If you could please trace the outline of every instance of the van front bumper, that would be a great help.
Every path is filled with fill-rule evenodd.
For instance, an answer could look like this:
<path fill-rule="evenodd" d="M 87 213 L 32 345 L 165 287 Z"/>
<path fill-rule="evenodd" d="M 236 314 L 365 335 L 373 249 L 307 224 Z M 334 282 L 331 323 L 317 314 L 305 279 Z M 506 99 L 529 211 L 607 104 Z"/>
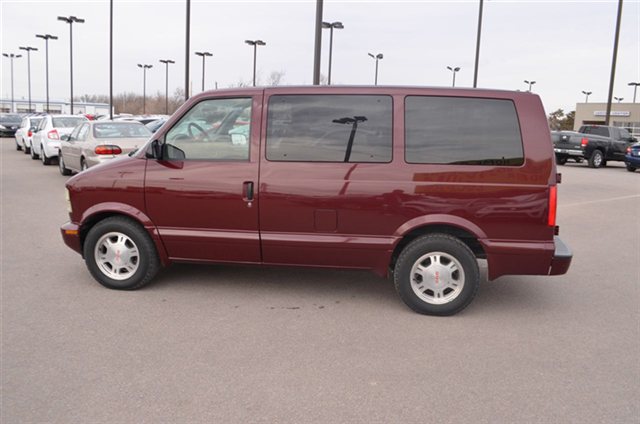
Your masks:
<path fill-rule="evenodd" d="M 552 260 L 549 272 L 549 275 L 561 275 L 565 274 L 568 270 L 570 266 L 572 259 L 573 254 L 569 247 L 558 236 L 554 236 L 555 251 Z"/>
<path fill-rule="evenodd" d="M 60 228 L 63 240 L 66 245 L 75 251 L 82 254 L 82 249 L 79 228 L 79 226 L 71 222 L 67 222 Z"/>

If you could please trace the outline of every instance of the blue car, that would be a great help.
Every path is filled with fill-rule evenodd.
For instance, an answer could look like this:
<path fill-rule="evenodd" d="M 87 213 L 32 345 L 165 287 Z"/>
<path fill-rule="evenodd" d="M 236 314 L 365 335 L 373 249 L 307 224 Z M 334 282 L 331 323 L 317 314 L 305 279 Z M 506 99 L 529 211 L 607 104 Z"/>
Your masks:
<path fill-rule="evenodd" d="M 635 143 L 627 148 L 625 157 L 625 161 L 626 167 L 629 172 L 633 172 L 640 167 L 640 143 Z"/>

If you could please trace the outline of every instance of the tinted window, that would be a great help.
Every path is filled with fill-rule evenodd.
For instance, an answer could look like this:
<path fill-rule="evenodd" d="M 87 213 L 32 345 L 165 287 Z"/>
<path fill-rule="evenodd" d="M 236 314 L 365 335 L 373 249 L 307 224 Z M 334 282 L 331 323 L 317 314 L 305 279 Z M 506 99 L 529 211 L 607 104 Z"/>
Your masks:
<path fill-rule="evenodd" d="M 5 123 L 14 124 L 18 124 L 22 121 L 20 120 L 22 119 L 20 115 L 12 114 L 7 114 L 3 115 L 0 115 L 0 122 Z"/>
<path fill-rule="evenodd" d="M 249 160 L 249 154 L 251 119 L 251 98 L 238 98 L 234 99 L 220 99 L 206 100 L 199 103 L 186 113 L 178 123 L 168 131 L 164 142 L 175 149 L 167 149 L 170 155 L 174 155 L 176 148 L 184 154 L 184 159 L 235 160 Z"/>
<path fill-rule="evenodd" d="M 587 126 L 585 127 L 584 127 L 582 132 L 586 134 L 590 134 L 602 136 L 607 137 L 609 137 L 609 129 L 605 127 L 597 126 Z"/>
<path fill-rule="evenodd" d="M 523 151 L 519 125 L 513 101 L 505 100 L 444 97 L 408 96 L 405 103 L 405 160 L 411 163 L 477 165 L 504 165 L 515 166 L 523 164 Z"/>
<path fill-rule="evenodd" d="M 42 120 L 42 118 L 31 118 L 31 128 L 36 128 Z"/>
<path fill-rule="evenodd" d="M 356 95 L 310 95 L 286 96 L 271 96 L 269 103 L 267 134 L 267 159 L 274 161 L 345 162 L 390 162 L 392 157 L 392 99 L 388 96 Z"/>
<path fill-rule="evenodd" d="M 66 117 L 53 117 L 52 120 L 52 126 L 55 128 L 72 128 L 81 123 L 86 121 L 86 118 Z"/>
<path fill-rule="evenodd" d="M 152 134 L 144 125 L 135 123 L 101 123 L 93 125 L 93 136 L 98 139 L 109 138 L 145 138 Z"/>

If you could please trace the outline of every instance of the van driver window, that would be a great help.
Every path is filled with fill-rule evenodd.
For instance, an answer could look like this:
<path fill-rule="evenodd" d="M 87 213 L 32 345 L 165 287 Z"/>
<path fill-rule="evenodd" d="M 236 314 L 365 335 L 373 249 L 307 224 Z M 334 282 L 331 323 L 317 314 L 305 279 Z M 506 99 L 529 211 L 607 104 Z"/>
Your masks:
<path fill-rule="evenodd" d="M 172 146 L 173 150 L 178 149 L 184 153 L 184 160 L 248 161 L 249 155 L 252 98 L 230 98 L 206 100 L 198 103 L 166 134 L 165 143 Z"/>

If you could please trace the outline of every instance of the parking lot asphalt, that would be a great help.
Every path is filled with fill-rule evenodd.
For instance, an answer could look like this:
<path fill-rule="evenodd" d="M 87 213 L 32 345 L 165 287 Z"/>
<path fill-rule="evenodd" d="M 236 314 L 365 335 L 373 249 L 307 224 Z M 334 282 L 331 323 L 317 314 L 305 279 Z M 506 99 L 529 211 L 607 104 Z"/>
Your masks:
<path fill-rule="evenodd" d="M 63 190 L 65 179 L 54 166 L 44 166 L 17 151 L 11 138 L 0 139 L 1 167 L 1 423 L 55 422 L 64 423 L 141 423 L 145 422 L 296 423 L 314 422 L 395 423 L 403 422 L 478 423 L 527 422 L 640 423 L 640 172 L 628 173 L 620 163 L 596 170 L 575 164 L 558 167 L 564 178 L 559 188 L 559 233 L 575 253 L 568 275 L 553 277 L 506 277 L 483 283 L 473 304 L 455 317 L 439 318 L 415 314 L 400 301 L 391 282 L 368 272 L 260 267 L 173 265 L 143 290 L 127 292 L 107 290 L 92 279 L 79 255 L 64 246 L 58 228 L 67 218 Z"/>

